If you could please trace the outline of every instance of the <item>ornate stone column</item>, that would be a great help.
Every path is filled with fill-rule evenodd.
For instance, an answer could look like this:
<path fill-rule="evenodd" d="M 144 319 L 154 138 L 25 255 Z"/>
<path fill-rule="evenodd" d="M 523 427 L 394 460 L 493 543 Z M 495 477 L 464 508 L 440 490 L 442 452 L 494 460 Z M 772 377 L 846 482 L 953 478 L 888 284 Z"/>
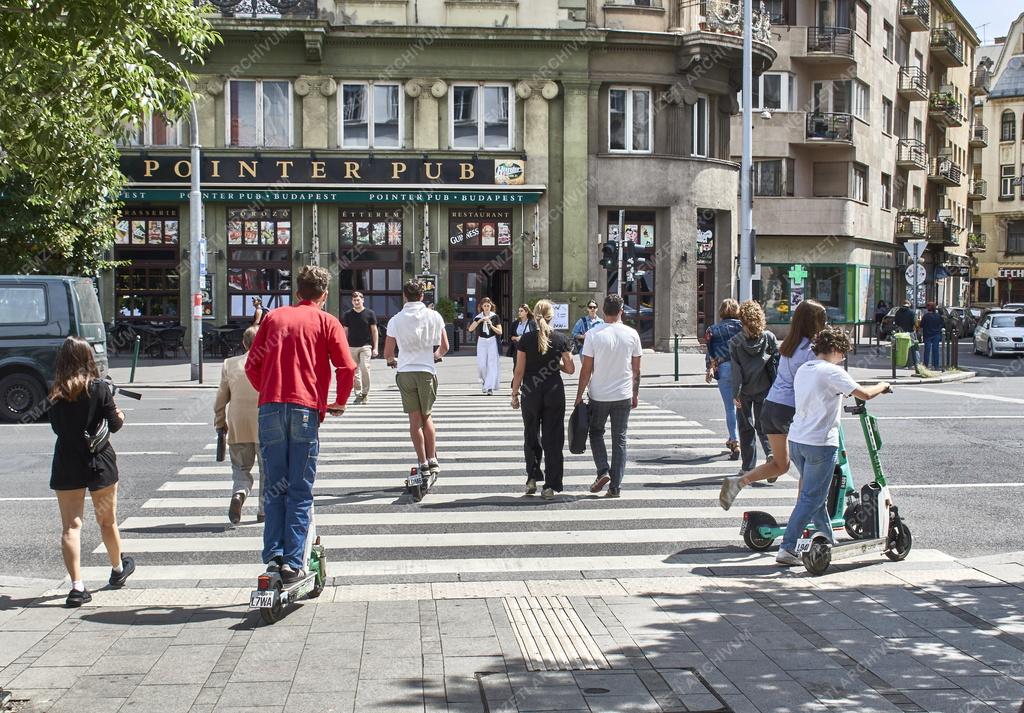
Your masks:
<path fill-rule="evenodd" d="M 329 120 L 328 104 L 329 98 L 334 96 L 337 90 L 337 83 L 332 77 L 300 76 L 294 83 L 295 94 L 302 97 L 302 148 L 327 148 L 332 144 L 329 134 Z"/>
<path fill-rule="evenodd" d="M 413 149 L 420 150 L 436 150 L 447 145 L 447 139 L 441 139 L 439 130 L 438 111 L 439 100 L 446 96 L 448 89 L 447 83 L 442 80 L 434 78 L 415 78 L 407 81 L 404 86 L 406 95 L 416 100 L 414 110 L 413 137 Z"/>
<path fill-rule="evenodd" d="M 516 94 L 524 103 L 524 129 L 523 146 L 527 157 L 526 184 L 547 186 L 549 182 L 549 102 L 558 96 L 559 88 L 554 81 L 520 81 L 516 87 Z M 539 242 L 539 269 L 532 268 L 533 247 L 529 244 L 523 245 L 524 287 L 527 298 L 550 289 L 550 262 L 549 221 L 551 217 L 549 209 L 549 196 L 546 192 L 541 195 L 538 205 L 539 218 L 538 222 L 539 230 L 536 238 Z M 535 229 L 532 211 L 526 211 L 523 231 L 530 234 L 534 233 Z"/>

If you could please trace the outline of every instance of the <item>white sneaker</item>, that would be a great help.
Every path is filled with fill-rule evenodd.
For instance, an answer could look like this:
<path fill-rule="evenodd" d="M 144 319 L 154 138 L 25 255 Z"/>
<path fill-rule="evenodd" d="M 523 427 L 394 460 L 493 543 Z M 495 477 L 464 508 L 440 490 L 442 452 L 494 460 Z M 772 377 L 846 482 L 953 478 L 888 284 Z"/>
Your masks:
<path fill-rule="evenodd" d="M 719 498 L 720 505 L 724 510 L 728 511 L 743 486 L 740 475 L 734 476 L 725 476 L 721 486 Z"/>
<path fill-rule="evenodd" d="M 779 551 L 776 558 L 776 563 L 783 566 L 798 566 L 803 564 L 802 559 L 793 553 L 780 547 Z"/>

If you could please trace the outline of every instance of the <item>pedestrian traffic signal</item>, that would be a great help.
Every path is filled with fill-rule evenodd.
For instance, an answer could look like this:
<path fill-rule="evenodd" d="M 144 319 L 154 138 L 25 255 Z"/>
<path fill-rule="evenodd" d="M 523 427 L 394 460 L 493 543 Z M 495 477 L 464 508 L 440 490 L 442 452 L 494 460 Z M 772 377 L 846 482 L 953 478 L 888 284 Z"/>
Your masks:
<path fill-rule="evenodd" d="M 616 270 L 618 261 L 618 251 L 617 244 L 613 241 L 607 241 L 602 248 L 602 256 L 600 262 L 601 267 L 607 270 Z"/>
<path fill-rule="evenodd" d="M 623 252 L 624 263 L 627 269 L 627 270 L 635 268 L 638 263 L 638 258 L 636 246 L 636 243 L 628 241 L 624 243 Z"/>

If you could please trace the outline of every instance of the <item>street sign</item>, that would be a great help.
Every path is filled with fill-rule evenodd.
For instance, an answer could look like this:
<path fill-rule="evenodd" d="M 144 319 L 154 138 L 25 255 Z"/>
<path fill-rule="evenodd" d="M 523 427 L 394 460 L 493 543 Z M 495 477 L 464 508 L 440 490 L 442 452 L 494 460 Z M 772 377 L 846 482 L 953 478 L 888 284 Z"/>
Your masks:
<path fill-rule="evenodd" d="M 923 254 L 927 241 L 922 239 L 917 240 L 909 240 L 905 242 L 904 246 L 907 252 L 913 261 L 919 261 Z"/>
<path fill-rule="evenodd" d="M 987 287 L 992 288 L 996 286 L 997 282 L 995 278 L 991 277 L 987 279 L 985 283 Z"/>
<path fill-rule="evenodd" d="M 199 267 L 200 283 L 204 279 L 207 273 L 207 241 L 205 237 L 201 237 L 198 241 L 199 261 Z"/>
<path fill-rule="evenodd" d="M 926 272 L 925 267 L 917 263 L 907 266 L 905 273 L 906 281 L 910 283 L 922 284 L 926 278 Z"/>

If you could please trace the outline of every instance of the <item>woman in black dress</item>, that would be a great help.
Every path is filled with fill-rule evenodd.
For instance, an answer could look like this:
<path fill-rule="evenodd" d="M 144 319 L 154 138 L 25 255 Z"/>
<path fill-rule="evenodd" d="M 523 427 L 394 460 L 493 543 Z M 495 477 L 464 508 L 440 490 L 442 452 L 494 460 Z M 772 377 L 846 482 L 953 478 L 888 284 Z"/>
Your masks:
<path fill-rule="evenodd" d="M 94 454 L 89 451 L 86 432 L 95 433 L 100 423 L 105 420 L 111 433 L 121 429 L 125 415 L 114 403 L 111 389 L 100 377 L 90 344 L 79 337 L 69 336 L 57 354 L 54 383 L 49 395 L 52 405 L 50 412 L 51 427 L 57 435 L 52 466 L 50 486 L 56 493 L 63 526 L 62 548 L 65 564 L 72 581 L 72 589 L 66 599 L 66 606 L 76 607 L 91 601 L 91 594 L 84 588 L 80 565 L 81 531 L 86 489 L 90 492 L 95 515 L 112 568 L 109 583 L 111 587 L 122 587 L 135 569 L 134 559 L 122 553 L 116 513 L 118 473 L 115 452 L 109 441 Z"/>
<path fill-rule="evenodd" d="M 563 490 L 563 473 L 565 430 L 564 418 L 566 405 L 564 387 L 560 373 L 573 374 L 575 370 L 570 339 L 552 330 L 553 306 L 548 300 L 539 300 L 533 310 L 537 329 L 521 336 L 517 343 L 517 348 L 521 355 L 517 360 L 513 379 L 511 404 L 513 409 L 522 408 L 524 427 L 524 448 L 527 474 L 526 495 L 534 495 L 539 480 L 544 482 L 542 497 L 549 500 Z M 544 460 L 543 473 L 540 464 L 542 452 Z"/>

